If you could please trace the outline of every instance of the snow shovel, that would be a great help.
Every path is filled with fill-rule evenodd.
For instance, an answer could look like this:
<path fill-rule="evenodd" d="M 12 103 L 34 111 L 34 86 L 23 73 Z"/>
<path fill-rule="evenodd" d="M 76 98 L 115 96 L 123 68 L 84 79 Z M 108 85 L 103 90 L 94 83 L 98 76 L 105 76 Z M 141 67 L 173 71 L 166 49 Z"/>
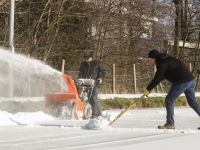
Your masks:
<path fill-rule="evenodd" d="M 110 125 L 116 121 L 118 119 L 126 112 L 131 108 L 145 96 L 144 94 L 143 96 L 142 96 L 137 100 L 130 106 L 125 110 L 118 115 L 109 125 Z"/>

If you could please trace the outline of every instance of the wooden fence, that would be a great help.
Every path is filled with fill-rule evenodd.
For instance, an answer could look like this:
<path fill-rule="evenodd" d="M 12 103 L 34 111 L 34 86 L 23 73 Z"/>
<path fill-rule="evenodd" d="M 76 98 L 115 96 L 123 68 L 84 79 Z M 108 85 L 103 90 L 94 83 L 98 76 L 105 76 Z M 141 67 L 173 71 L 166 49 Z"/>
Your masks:
<path fill-rule="evenodd" d="M 103 80 L 103 84 L 101 85 L 100 92 L 102 94 L 138 94 L 143 93 L 150 82 L 153 78 L 156 71 L 156 67 L 154 65 L 154 71 L 141 74 L 136 70 L 135 64 L 133 64 L 133 73 L 130 75 L 116 75 L 115 70 L 116 70 L 115 65 L 116 64 L 111 65 L 113 66 L 112 73 L 108 71 L 108 73 L 107 77 Z M 152 92 L 160 93 L 164 93 L 168 92 L 171 86 L 171 83 L 167 81 L 162 81 L 159 85 L 154 88 Z M 70 75 L 74 79 L 78 78 L 78 71 L 66 71 L 66 74 Z M 200 91 L 200 86 L 198 82 L 197 83 L 196 92 Z M 198 75 L 197 73 L 193 73 L 197 81 L 198 79 Z M 189 64 L 189 67 L 191 71 L 191 64 Z"/>

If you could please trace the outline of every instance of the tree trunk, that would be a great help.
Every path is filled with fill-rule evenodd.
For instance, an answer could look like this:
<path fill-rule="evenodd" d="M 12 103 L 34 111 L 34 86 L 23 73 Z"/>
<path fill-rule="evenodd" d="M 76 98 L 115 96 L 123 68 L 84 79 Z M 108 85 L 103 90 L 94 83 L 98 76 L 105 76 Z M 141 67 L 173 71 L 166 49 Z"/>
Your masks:
<path fill-rule="evenodd" d="M 179 42 L 181 34 L 181 30 L 180 32 L 181 28 L 181 0 L 176 0 L 172 1 L 174 2 L 176 9 L 176 13 L 175 26 L 175 30 L 174 45 L 174 57 L 177 58 L 179 57 Z"/>
<path fill-rule="evenodd" d="M 194 74 L 195 68 L 197 65 L 198 59 L 199 61 L 199 57 L 200 43 L 200 32 L 199 30 L 199 35 L 198 44 L 195 56 L 195 58 L 193 66 L 193 71 L 192 71 Z"/>

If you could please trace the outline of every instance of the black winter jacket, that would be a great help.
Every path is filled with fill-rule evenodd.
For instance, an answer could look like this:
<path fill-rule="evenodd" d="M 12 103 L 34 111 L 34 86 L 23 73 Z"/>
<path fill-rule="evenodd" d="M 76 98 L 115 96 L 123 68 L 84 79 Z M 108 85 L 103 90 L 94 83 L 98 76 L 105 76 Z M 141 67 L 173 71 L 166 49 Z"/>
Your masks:
<path fill-rule="evenodd" d="M 155 74 L 154 78 L 149 85 L 148 84 L 147 90 L 150 91 L 156 86 L 164 79 L 166 79 L 171 82 L 174 83 L 185 83 L 193 80 L 194 78 L 194 77 L 188 67 L 181 61 L 164 53 L 161 53 L 157 56 L 156 61 L 156 66 L 157 70 Z"/>
<path fill-rule="evenodd" d="M 105 78 L 107 74 L 107 70 L 106 69 L 101 62 L 94 60 L 93 60 L 88 63 L 85 61 L 82 63 L 79 69 L 80 73 L 79 74 L 79 78 L 90 78 L 96 80 L 99 78 L 103 79 Z"/>

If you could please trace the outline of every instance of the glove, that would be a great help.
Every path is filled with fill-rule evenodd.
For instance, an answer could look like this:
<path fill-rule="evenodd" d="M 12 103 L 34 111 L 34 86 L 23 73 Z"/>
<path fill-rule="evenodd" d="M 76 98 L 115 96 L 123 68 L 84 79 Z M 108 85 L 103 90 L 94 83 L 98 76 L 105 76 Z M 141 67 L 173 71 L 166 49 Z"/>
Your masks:
<path fill-rule="evenodd" d="M 100 83 L 102 83 L 102 79 L 100 78 L 97 79 L 97 84 Z"/>
<path fill-rule="evenodd" d="M 150 91 L 146 90 L 145 89 L 144 95 L 148 97 L 148 96 L 150 93 Z"/>

